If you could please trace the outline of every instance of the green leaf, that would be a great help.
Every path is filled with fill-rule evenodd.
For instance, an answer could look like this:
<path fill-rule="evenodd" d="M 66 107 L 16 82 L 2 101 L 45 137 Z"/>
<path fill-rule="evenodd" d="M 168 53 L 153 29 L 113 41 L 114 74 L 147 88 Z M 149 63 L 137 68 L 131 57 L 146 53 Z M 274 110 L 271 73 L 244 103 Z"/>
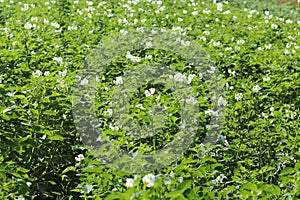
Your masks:
<path fill-rule="evenodd" d="M 53 135 L 55 136 L 50 136 L 49 138 L 50 140 L 59 141 L 63 141 L 64 139 L 65 138 L 59 135 Z"/>
<path fill-rule="evenodd" d="M 70 166 L 68 167 L 62 171 L 62 174 L 64 174 L 70 171 L 75 171 L 76 169 L 76 167 L 74 166 Z"/>
<path fill-rule="evenodd" d="M 249 182 L 248 182 L 244 184 L 243 183 L 243 188 L 253 191 L 256 191 L 257 189 L 257 185 L 253 183 Z"/>

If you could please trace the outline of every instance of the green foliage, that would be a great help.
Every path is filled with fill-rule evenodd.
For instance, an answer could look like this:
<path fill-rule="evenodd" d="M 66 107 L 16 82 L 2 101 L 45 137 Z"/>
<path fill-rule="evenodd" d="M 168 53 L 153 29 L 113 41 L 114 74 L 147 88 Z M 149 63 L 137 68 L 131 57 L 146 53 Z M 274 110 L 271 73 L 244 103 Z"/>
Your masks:
<path fill-rule="evenodd" d="M 286 5 L 281 6 L 260 1 L 217 1 L 223 3 L 222 12 L 211 0 L 197 1 L 178 1 L 165 0 L 160 6 L 160 1 L 72 1 L 66 0 L 48 1 L 31 0 L 27 3 L 5 0 L 0 2 L 0 187 L 0 199 L 177 199 L 300 199 L 300 181 L 299 121 L 300 89 L 300 53 L 299 8 Z M 198 75 L 191 84 L 199 105 L 199 125 L 194 143 L 181 158 L 170 165 L 152 172 L 155 176 L 154 185 L 148 187 L 149 181 L 144 180 L 146 172 L 137 174 L 113 170 L 84 146 L 77 132 L 72 113 L 72 100 L 73 88 L 78 72 L 90 50 L 106 39 L 125 30 L 134 30 L 141 27 L 152 27 L 170 29 L 187 35 L 201 45 L 208 54 L 226 82 L 225 87 L 227 106 L 224 126 L 216 145 L 201 145 L 207 130 L 206 126 L 211 118 L 205 111 L 211 108 L 211 99 L 206 98 L 209 87 Z M 117 145 L 130 152 L 148 153 L 162 147 L 175 139 L 180 120 L 180 104 L 167 88 L 155 83 L 143 84 L 130 98 L 130 112 L 127 117 L 135 119 L 138 126 L 152 123 L 148 113 L 154 102 L 159 102 L 166 107 L 166 124 L 161 124 L 157 120 L 155 126 L 161 129 L 159 133 L 150 138 L 129 137 L 124 130 L 112 129 L 113 119 L 106 111 L 111 108 L 111 101 L 116 78 L 141 64 L 148 65 L 154 62 L 172 66 L 187 76 L 193 72 L 188 63 L 175 53 L 150 48 L 146 50 L 137 50 L 130 53 L 141 58 L 141 63 L 134 63 L 123 55 L 110 65 L 109 69 L 98 85 L 95 106 L 97 116 L 103 120 L 101 126 L 105 128 L 104 134 Z M 145 97 L 145 92 L 155 87 L 155 94 Z M 132 178 L 134 183 L 129 188 L 126 183 L 128 178 Z"/>

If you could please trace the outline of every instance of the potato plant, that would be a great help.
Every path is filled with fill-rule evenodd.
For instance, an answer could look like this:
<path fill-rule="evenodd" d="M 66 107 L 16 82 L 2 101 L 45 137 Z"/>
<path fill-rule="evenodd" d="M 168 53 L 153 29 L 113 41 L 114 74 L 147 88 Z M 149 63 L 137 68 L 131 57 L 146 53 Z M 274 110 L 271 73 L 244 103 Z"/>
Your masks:
<path fill-rule="evenodd" d="M 299 4 L 292 5 L 288 4 L 279 5 L 274 1 L 158 0 L 112 0 L 108 1 L 60 0 L 43 1 L 39 0 L 18 1 L 14 0 L 0 0 L 0 191 L 0 199 L 28 200 L 33 199 L 201 199 L 300 199 L 300 149 L 299 145 L 300 103 L 300 15 Z M 113 37 L 147 29 L 161 30 L 188 37 L 191 41 L 179 41 L 179 47 L 167 50 L 151 47 L 151 43 L 146 43 L 147 48 L 130 50 L 121 54 L 111 62 L 109 53 L 100 56 L 107 56 L 106 72 L 97 76 L 93 114 L 99 119 L 97 126 L 103 130 L 102 136 L 107 138 L 113 144 L 137 157 L 141 154 L 157 151 L 176 139 L 182 127 L 182 103 L 175 95 L 171 85 L 162 84 L 158 81 L 143 81 L 128 98 L 128 114 L 121 117 L 128 126 L 141 127 L 140 131 L 151 136 L 140 135 L 132 137 L 135 133 L 133 129 L 119 126 L 121 115 L 116 115 L 121 109 L 117 104 L 123 100 L 118 95 L 130 87 L 130 83 L 123 88 L 127 74 L 141 66 L 152 66 L 156 63 L 174 69 L 174 82 L 186 82 L 194 96 L 187 101 L 199 108 L 191 118 L 197 120 L 197 126 L 191 127 L 196 132 L 192 144 L 187 146 L 185 152 L 168 165 L 148 171 L 115 170 L 97 155 L 97 151 L 88 144 L 98 144 L 94 137 L 82 138 L 75 114 L 77 109 L 73 100 L 76 83 L 82 86 L 90 84 L 80 74 L 91 52 Z M 204 63 L 219 71 L 222 81 L 208 83 L 205 79 L 209 74 L 197 72 L 197 63 L 193 63 L 174 52 L 190 45 L 198 45 L 210 58 Z M 225 107 L 224 122 L 214 142 L 204 143 L 209 130 L 211 120 L 219 114 L 213 108 L 213 102 Z M 212 86 L 223 83 L 224 97 L 217 100 L 209 96 Z M 156 103 L 164 108 L 158 117 L 149 117 Z M 150 160 L 149 163 L 167 160 L 168 155 L 159 160 Z M 136 71 L 146 75 L 145 80 L 152 71 Z M 92 147 L 106 148 L 105 144 L 100 144 Z M 127 159 L 124 166 L 132 164 Z M 151 129 L 151 124 L 160 129 Z"/>

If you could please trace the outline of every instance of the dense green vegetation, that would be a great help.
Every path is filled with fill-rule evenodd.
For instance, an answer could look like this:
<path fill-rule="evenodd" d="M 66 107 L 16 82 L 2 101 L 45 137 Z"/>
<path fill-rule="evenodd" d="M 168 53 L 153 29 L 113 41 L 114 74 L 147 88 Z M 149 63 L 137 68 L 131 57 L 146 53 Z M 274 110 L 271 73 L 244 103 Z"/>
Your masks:
<path fill-rule="evenodd" d="M 260 1 L 238 1 L 154 0 L 71 1 L 67 0 L 47 1 L 32 0 L 28 1 L 0 0 L 0 194 L 0 199 L 210 199 L 300 199 L 300 174 L 299 119 L 300 93 L 300 7 Z M 95 136 L 87 132 L 88 137 L 83 137 L 80 131 L 89 129 L 82 128 L 78 122 L 79 109 L 74 104 L 76 97 L 73 93 L 81 87 L 95 86 L 94 115 L 101 119 L 98 125 L 104 130 L 102 134 L 115 145 L 137 157 L 141 154 L 156 151 L 175 140 L 183 118 L 195 119 L 198 125 L 192 127 L 196 133 L 191 144 L 178 159 L 157 169 L 153 166 L 159 162 L 165 163 L 169 156 L 149 161 L 145 169 L 135 170 L 130 159 L 120 161 L 119 171 L 107 164 L 89 144 L 104 149 L 104 144 L 96 146 Z M 188 95 L 182 89 L 182 93 L 197 108 L 183 114 L 181 101 L 168 84 L 162 85 L 149 76 L 153 72 L 145 70 L 156 64 L 172 69 L 174 82 L 183 82 L 191 88 Z M 104 53 L 107 59 L 91 67 L 106 65 L 105 71 L 90 86 L 83 76 L 81 68 L 85 66 L 85 61 L 91 61 L 90 53 L 99 48 L 112 50 Z M 208 69 L 200 71 L 196 63 L 192 63 L 178 52 L 190 45 L 205 54 L 204 63 L 214 67 L 223 81 L 214 80 Z M 155 36 L 160 41 L 139 50 L 132 44 L 138 36 L 130 36 L 144 29 L 143 37 L 147 39 L 152 30 L 164 30 Z M 205 142 L 210 129 L 210 123 L 213 118 L 224 120 L 215 141 Z M 121 52 L 115 60 L 110 61 L 110 56 L 119 49 L 111 39 L 119 36 L 120 40 L 128 39 L 128 47 L 133 50 Z M 119 126 L 121 108 L 118 102 L 122 100 L 125 89 L 131 92 L 126 105 L 129 111 L 123 119 L 124 127 Z M 178 44 L 178 48 L 168 49 L 154 48 L 168 41 L 176 42 L 171 32 L 189 39 Z M 156 104 L 164 108 L 164 113 L 150 119 L 149 112 Z M 128 76 L 133 71 L 146 75 L 133 84 Z M 135 134 L 130 127 L 143 127 L 137 130 L 152 137 L 130 137 Z M 219 91 L 222 95 L 215 100 L 211 94 L 219 83 L 222 87 Z M 113 161 L 116 153 L 107 149 L 106 155 Z M 214 108 L 226 111 L 219 117 Z M 80 92 L 89 92 L 91 88 L 86 88 Z M 149 124 L 159 129 L 158 133 Z M 83 119 L 90 121 L 86 114 Z M 146 71 L 138 71 L 140 66 Z M 210 83 L 205 77 L 212 78 Z M 179 145 L 176 150 L 181 150 Z"/>

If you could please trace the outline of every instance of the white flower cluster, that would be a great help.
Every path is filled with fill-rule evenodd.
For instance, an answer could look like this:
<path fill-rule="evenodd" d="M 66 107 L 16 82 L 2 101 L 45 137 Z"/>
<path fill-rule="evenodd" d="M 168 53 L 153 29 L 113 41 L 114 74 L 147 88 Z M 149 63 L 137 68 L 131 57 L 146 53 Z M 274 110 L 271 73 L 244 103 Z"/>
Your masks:
<path fill-rule="evenodd" d="M 141 61 L 141 58 L 140 57 L 131 55 L 131 54 L 132 53 L 128 52 L 127 51 L 126 58 L 131 60 L 133 62 L 137 63 Z"/>
<path fill-rule="evenodd" d="M 145 95 L 146 97 L 150 96 L 154 96 L 153 95 L 155 92 L 155 88 L 150 88 L 149 90 L 145 90 Z"/>
<path fill-rule="evenodd" d="M 78 30 L 78 27 L 76 26 L 68 26 L 67 30 L 68 29 L 70 31 L 74 30 Z"/>
<path fill-rule="evenodd" d="M 42 76 L 44 73 L 44 76 L 46 76 L 50 75 L 50 72 L 48 71 L 43 72 L 45 73 L 41 72 L 43 71 L 37 70 L 33 72 L 32 71 L 32 76 L 35 78 Z"/>
<path fill-rule="evenodd" d="M 66 77 L 67 71 L 67 69 L 62 70 L 64 71 L 59 71 L 58 74 L 58 76 L 65 77 Z"/>
<path fill-rule="evenodd" d="M 63 60 L 62 57 L 55 57 L 52 59 L 58 63 L 56 64 L 62 65 L 63 64 Z"/>
<path fill-rule="evenodd" d="M 148 186 L 146 187 L 153 187 L 155 183 L 155 179 L 156 179 L 155 175 L 154 175 L 150 173 L 150 174 L 145 175 L 142 179 L 142 182 Z M 133 177 L 135 178 L 127 178 L 126 181 L 125 185 L 127 189 L 129 189 L 133 187 L 134 187 L 134 183 L 137 178 L 137 176 Z"/>
<path fill-rule="evenodd" d="M 147 174 L 147 175 L 143 177 L 143 180 L 142 178 L 143 183 L 147 185 L 147 187 L 153 187 L 155 182 L 155 176 L 152 174 Z"/>
<path fill-rule="evenodd" d="M 214 184 L 224 183 L 223 182 L 223 180 L 228 178 L 223 174 L 222 174 L 220 175 L 216 178 L 216 179 L 211 182 Z"/>
<path fill-rule="evenodd" d="M 83 154 L 79 154 L 79 155 L 75 157 L 75 160 L 78 162 L 82 162 L 80 161 L 84 160 L 84 155 Z"/>
<path fill-rule="evenodd" d="M 261 88 L 259 85 L 255 85 L 252 89 L 253 91 L 257 93 Z"/>
<path fill-rule="evenodd" d="M 25 29 L 29 29 L 36 28 L 36 24 L 33 24 L 29 22 L 26 22 L 24 26 Z"/>
<path fill-rule="evenodd" d="M 59 24 L 56 22 L 51 22 L 50 25 L 58 29 L 59 27 L 60 29 L 60 24 Z"/>
<path fill-rule="evenodd" d="M 187 78 L 186 75 L 182 74 L 181 72 L 177 72 L 174 76 L 170 75 L 170 78 L 175 80 L 177 82 L 187 82 L 189 84 L 191 83 L 193 79 L 196 75 L 194 74 L 189 74 Z"/>
<path fill-rule="evenodd" d="M 217 9 L 218 11 L 222 11 L 223 9 L 223 4 L 221 3 L 217 3 Z"/>
<path fill-rule="evenodd" d="M 238 93 L 234 95 L 236 96 L 235 97 L 236 101 L 238 101 L 242 100 L 243 96 L 243 94 L 242 93 Z"/>
<path fill-rule="evenodd" d="M 193 97 L 190 97 L 186 99 L 186 103 L 188 104 L 195 105 L 198 103 L 197 99 Z"/>
<path fill-rule="evenodd" d="M 122 77 L 116 77 L 116 80 L 112 81 L 117 85 L 122 85 L 123 84 L 123 80 Z"/>

